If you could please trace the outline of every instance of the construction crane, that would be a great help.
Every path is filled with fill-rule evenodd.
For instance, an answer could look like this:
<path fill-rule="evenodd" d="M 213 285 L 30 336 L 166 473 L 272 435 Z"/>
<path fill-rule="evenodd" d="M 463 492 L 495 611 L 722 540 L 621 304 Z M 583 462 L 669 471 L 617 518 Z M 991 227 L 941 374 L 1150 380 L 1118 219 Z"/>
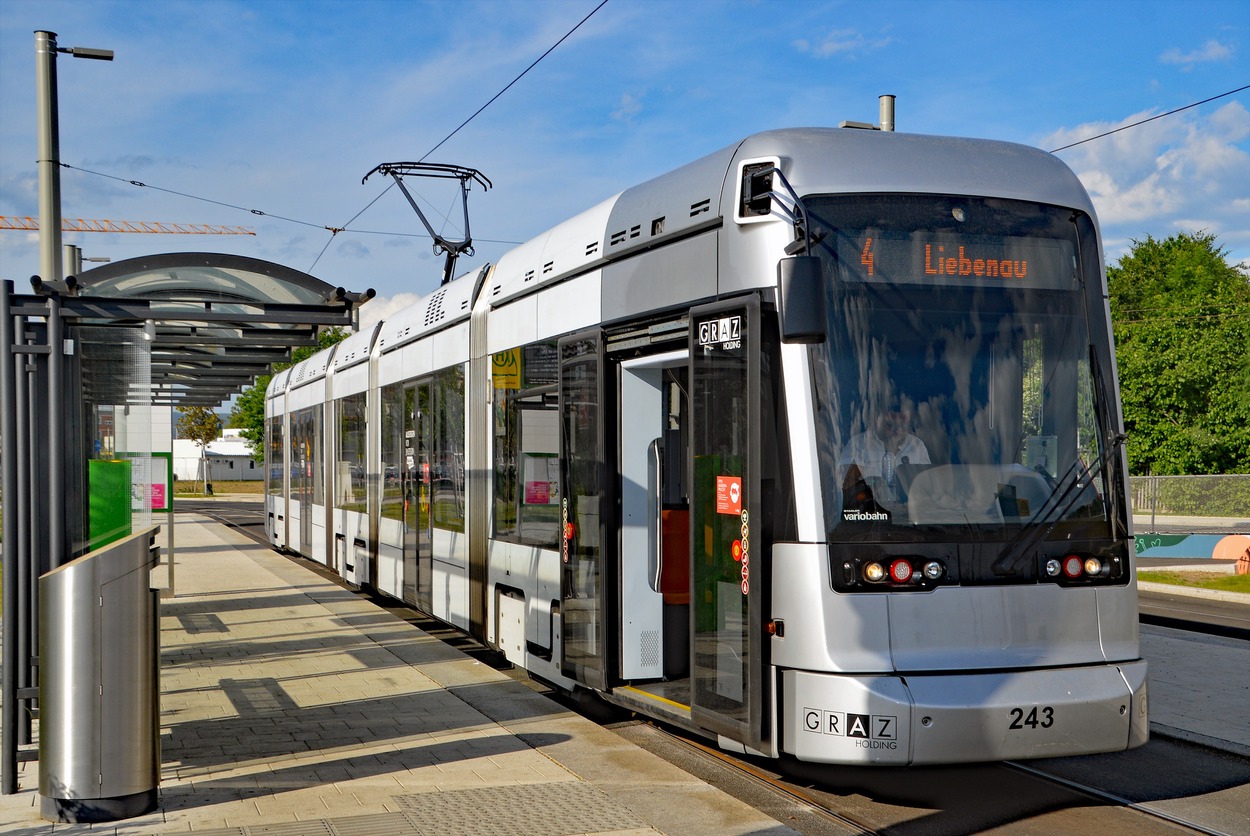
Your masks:
<path fill-rule="evenodd" d="M 257 235 L 252 229 L 243 227 L 221 226 L 201 224 L 178 224 L 155 222 L 137 222 L 102 219 L 62 218 L 62 232 L 142 233 L 153 234 L 245 235 Z M 38 218 L 0 215 L 0 229 L 26 231 L 40 231 Z"/>

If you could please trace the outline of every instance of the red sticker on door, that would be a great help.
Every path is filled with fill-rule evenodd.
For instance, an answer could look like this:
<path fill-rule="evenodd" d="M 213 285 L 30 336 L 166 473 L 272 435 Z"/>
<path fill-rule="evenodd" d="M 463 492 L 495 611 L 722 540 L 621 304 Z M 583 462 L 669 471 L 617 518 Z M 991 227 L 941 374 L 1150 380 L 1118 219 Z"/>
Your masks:
<path fill-rule="evenodd" d="M 742 509 L 742 482 L 741 477 L 727 476 L 716 476 L 716 512 L 722 514 L 740 515 Z"/>

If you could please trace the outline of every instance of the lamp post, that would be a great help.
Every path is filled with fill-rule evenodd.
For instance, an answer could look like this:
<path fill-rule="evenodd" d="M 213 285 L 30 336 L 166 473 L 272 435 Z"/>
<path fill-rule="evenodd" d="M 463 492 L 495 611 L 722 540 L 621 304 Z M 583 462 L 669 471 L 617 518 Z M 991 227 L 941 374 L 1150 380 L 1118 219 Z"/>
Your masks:
<path fill-rule="evenodd" d="M 49 534 L 48 549 L 53 569 L 63 563 L 65 555 L 63 455 L 66 435 L 63 417 L 63 346 L 59 291 L 68 289 L 61 280 L 61 219 L 59 169 L 59 138 L 55 59 L 58 53 L 101 60 L 113 60 L 113 51 L 78 47 L 57 49 L 55 32 L 36 31 L 36 64 L 41 281 L 52 292 L 48 302 L 48 408 Z M 37 690 L 31 686 L 32 591 L 29 583 L 22 583 L 19 571 L 36 567 L 28 537 L 6 537 L 3 570 L 3 637 L 0 648 L 4 663 L 0 683 L 0 795 L 17 793 L 17 740 L 19 728 L 19 708 L 33 700 Z M 27 374 L 24 356 L 15 352 L 24 328 L 10 312 L 11 283 L 5 283 L 0 308 L 0 336 L 4 341 L 0 357 L 4 365 L 15 365 L 0 372 L 0 389 L 4 394 L 3 414 L 4 512 L 6 533 L 27 526 L 30 520 L 19 519 L 9 510 L 17 505 L 13 493 L 30 489 L 30 485 L 20 484 L 13 466 L 19 456 L 30 456 L 28 438 L 16 438 L 15 397 L 18 374 Z M 14 539 L 27 543 L 26 548 L 10 548 Z"/>
<path fill-rule="evenodd" d="M 56 32 L 35 31 L 38 140 L 38 159 L 40 238 L 40 275 L 45 282 L 58 282 L 63 278 L 60 261 L 61 247 L 61 211 L 59 165 L 59 123 L 57 99 L 56 53 L 68 54 L 75 57 L 111 61 L 115 55 L 111 50 L 95 49 L 82 47 L 57 48 Z"/>

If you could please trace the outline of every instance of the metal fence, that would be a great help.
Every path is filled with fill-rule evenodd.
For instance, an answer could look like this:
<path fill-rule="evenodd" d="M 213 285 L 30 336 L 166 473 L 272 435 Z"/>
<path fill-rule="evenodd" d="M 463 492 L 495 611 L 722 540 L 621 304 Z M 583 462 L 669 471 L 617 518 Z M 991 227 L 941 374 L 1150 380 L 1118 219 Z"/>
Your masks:
<path fill-rule="evenodd" d="M 1132 476 L 1130 482 L 1135 531 L 1139 533 L 1250 534 L 1250 474 L 1171 476 Z"/>

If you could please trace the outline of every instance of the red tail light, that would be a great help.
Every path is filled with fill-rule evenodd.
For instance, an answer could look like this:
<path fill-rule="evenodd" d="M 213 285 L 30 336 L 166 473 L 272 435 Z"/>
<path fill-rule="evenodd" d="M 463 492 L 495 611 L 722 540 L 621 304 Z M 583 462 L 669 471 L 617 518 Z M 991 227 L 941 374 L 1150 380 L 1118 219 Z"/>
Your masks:
<path fill-rule="evenodd" d="M 904 559 L 897 559 L 891 562 L 889 572 L 892 580 L 897 583 L 904 583 L 910 581 L 913 573 L 913 568 L 910 562 Z"/>

